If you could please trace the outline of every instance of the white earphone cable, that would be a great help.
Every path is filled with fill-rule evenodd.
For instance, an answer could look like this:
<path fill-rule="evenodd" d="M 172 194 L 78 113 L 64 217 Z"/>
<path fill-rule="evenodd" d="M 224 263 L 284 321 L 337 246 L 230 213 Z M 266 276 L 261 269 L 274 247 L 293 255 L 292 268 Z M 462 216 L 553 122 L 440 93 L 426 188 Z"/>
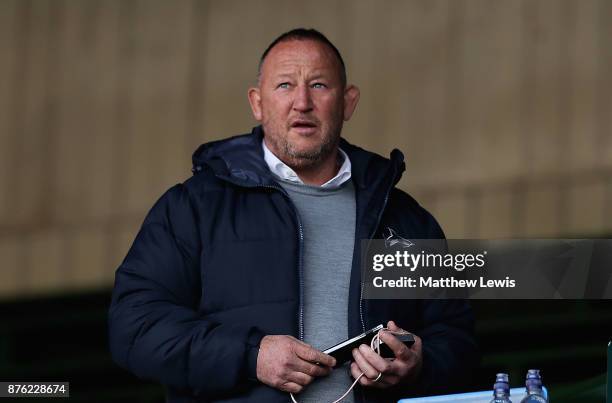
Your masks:
<path fill-rule="evenodd" d="M 379 330 L 374 336 L 371 341 L 370 346 L 376 353 L 380 355 L 380 332 L 384 330 L 388 330 L 386 327 Z M 352 390 L 359 381 L 365 374 L 362 372 L 355 380 L 348 390 L 341 396 L 336 400 L 330 403 L 338 403 L 344 399 Z M 299 403 L 291 392 L 290 396 L 293 403 Z"/>

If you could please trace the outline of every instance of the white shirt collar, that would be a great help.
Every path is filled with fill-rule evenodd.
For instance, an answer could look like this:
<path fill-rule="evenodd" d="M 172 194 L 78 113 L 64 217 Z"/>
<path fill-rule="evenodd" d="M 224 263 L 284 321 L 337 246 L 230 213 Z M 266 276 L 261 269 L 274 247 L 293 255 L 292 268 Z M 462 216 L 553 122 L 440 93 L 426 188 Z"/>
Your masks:
<path fill-rule="evenodd" d="M 272 153 L 268 148 L 262 139 L 262 146 L 264 153 L 264 158 L 271 172 L 282 179 L 295 183 L 304 184 L 295 171 L 288 166 Z M 339 148 L 339 156 L 342 160 L 342 164 L 336 175 L 332 179 L 321 185 L 321 187 L 330 188 L 335 188 L 340 186 L 351 178 L 351 163 L 349 157 L 343 150 Z"/>

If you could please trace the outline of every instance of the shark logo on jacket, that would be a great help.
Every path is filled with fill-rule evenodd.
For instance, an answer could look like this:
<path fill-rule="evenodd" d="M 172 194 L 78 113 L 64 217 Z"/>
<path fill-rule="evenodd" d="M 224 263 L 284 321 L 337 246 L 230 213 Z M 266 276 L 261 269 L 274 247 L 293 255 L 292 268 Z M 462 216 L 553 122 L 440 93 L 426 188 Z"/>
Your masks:
<path fill-rule="evenodd" d="M 415 245 L 413 242 L 398 235 L 397 235 L 396 231 L 389 227 L 386 227 L 384 234 L 385 243 L 385 247 L 389 248 L 397 245 L 403 248 L 407 248 L 411 247 Z"/>

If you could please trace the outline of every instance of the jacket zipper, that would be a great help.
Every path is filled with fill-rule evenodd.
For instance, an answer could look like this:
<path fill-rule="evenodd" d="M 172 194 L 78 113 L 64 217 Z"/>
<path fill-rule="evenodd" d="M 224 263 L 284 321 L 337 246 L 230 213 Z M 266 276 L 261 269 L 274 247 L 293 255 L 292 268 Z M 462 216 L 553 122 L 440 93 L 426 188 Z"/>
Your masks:
<path fill-rule="evenodd" d="M 379 211 L 376 223 L 374 227 L 373 231 L 368 239 L 371 240 L 374 236 L 380 224 L 382 217 L 384 211 L 388 202 L 390 192 L 393 187 L 393 185 L 387 189 L 383 203 L 382 207 Z M 362 278 L 361 282 L 359 308 L 360 310 L 360 318 L 362 327 L 362 331 L 365 333 L 366 329 L 364 317 L 363 298 L 363 291 L 365 284 Z M 395 180 L 396 172 L 395 174 L 394 172 L 392 184 Z"/>
<path fill-rule="evenodd" d="M 257 187 L 272 189 L 279 191 L 284 195 L 294 212 L 298 225 L 299 248 L 298 249 L 298 269 L 299 291 L 299 301 L 298 324 L 298 332 L 299 340 L 304 340 L 304 314 L 303 309 L 304 293 L 303 270 L 303 247 L 304 241 L 303 226 L 298 212 L 286 191 L 280 187 L 268 185 L 257 185 Z"/>
<path fill-rule="evenodd" d="M 389 195 L 393 185 L 387 189 L 383 203 L 382 207 L 378 214 L 377 220 L 372 233 L 368 239 L 372 239 L 374 236 L 382 218 L 382 215 L 385 209 L 388 202 Z M 360 314 L 360 318 L 362 327 L 362 331 L 365 332 L 366 330 L 364 316 L 363 290 L 365 285 L 363 278 L 361 282 L 360 295 L 359 306 Z M 365 392 L 364 388 L 359 388 L 361 394 L 361 398 L 362 402 L 366 402 Z M 393 183 L 395 179 L 396 174 L 394 174 Z"/>
<path fill-rule="evenodd" d="M 303 248 L 304 240 L 303 229 L 302 225 L 301 220 L 297 211 L 294 206 L 294 209 L 298 223 L 299 231 L 299 236 L 300 240 L 299 245 L 299 259 L 298 263 L 299 285 L 300 292 L 299 293 L 299 339 L 303 341 L 304 339 L 304 328 L 303 321 L 304 317 L 303 306 L 304 295 L 303 270 Z"/>

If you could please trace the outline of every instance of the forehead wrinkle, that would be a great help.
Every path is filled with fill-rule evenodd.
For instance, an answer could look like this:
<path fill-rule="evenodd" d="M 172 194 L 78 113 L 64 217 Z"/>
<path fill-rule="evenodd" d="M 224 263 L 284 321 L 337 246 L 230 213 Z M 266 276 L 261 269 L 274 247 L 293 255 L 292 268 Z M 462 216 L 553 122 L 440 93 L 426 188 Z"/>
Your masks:
<path fill-rule="evenodd" d="M 313 72 L 329 71 L 334 69 L 330 66 L 326 65 L 322 63 L 314 63 L 310 60 L 304 60 L 288 59 L 286 60 L 282 60 L 277 62 L 273 65 L 268 66 L 271 70 L 275 70 L 279 72 L 278 74 L 293 74 L 297 70 L 301 71 L 305 70 L 309 70 Z"/>
<path fill-rule="evenodd" d="M 324 76 L 324 72 L 333 74 L 338 67 L 338 62 L 335 57 L 327 47 L 313 42 L 292 41 L 285 43 L 281 43 L 271 50 L 270 54 L 266 58 L 262 67 L 262 79 L 266 76 L 277 77 L 283 74 L 288 75 L 295 75 L 297 69 L 303 75 L 303 69 L 313 70 L 310 75 L 314 75 L 317 72 Z M 281 72 L 277 73 L 278 69 Z M 312 52 L 313 49 L 317 51 Z"/>
<path fill-rule="evenodd" d="M 292 78 L 296 76 L 305 76 L 308 80 L 323 78 L 329 78 L 330 70 L 317 69 L 306 73 L 305 69 L 301 68 L 295 71 L 284 71 L 273 74 L 273 78 Z"/>

